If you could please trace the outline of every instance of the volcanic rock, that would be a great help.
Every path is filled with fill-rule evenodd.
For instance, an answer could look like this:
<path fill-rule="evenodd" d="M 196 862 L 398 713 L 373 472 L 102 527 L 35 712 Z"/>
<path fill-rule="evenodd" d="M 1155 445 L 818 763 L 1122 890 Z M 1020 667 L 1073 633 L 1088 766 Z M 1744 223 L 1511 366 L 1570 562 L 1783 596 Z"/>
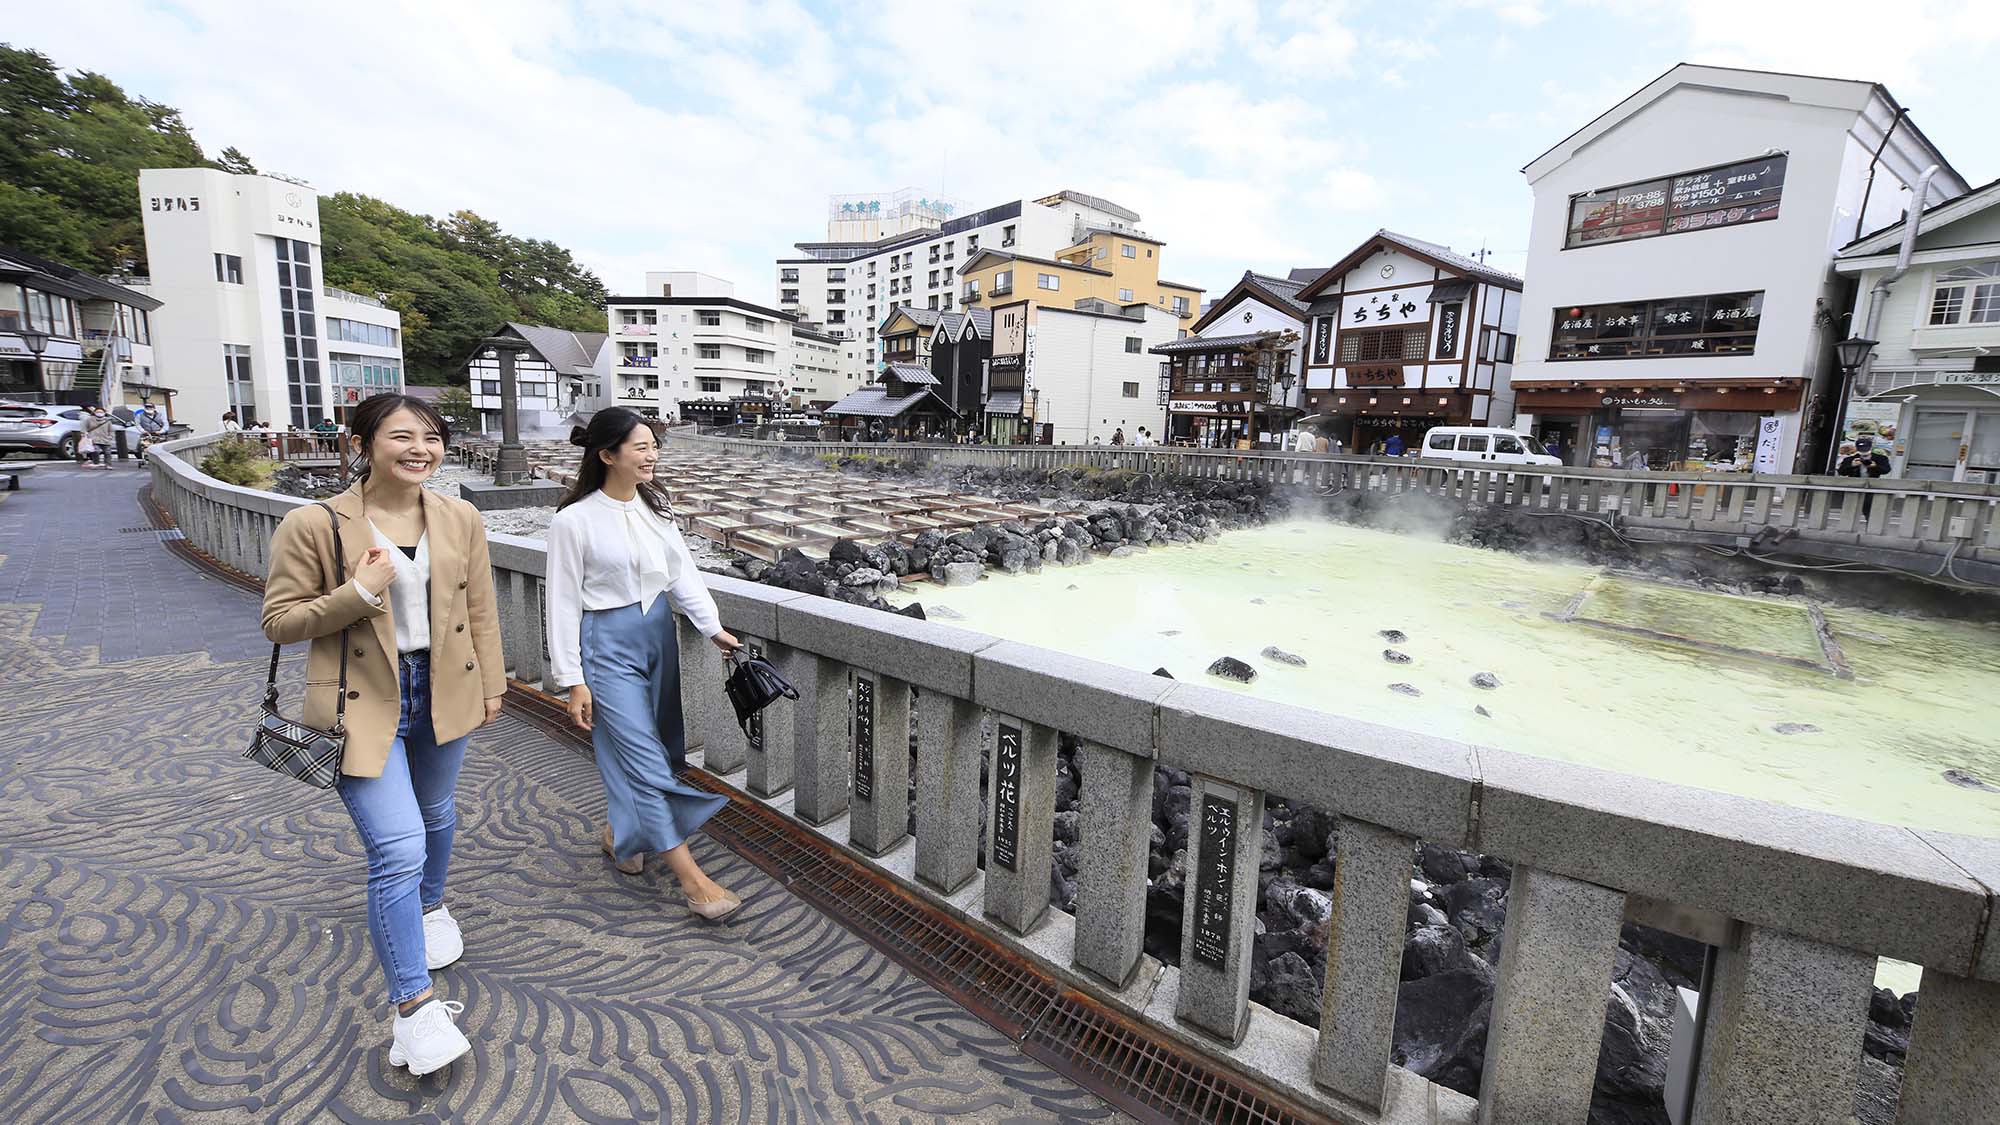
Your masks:
<path fill-rule="evenodd" d="M 1496 676 L 1489 672 L 1482 671 L 1474 674 L 1470 680 L 1471 684 L 1476 687 L 1489 690 L 1495 689 L 1500 685 Z"/>
<path fill-rule="evenodd" d="M 1406 683 L 1393 683 L 1388 686 L 1390 690 L 1406 696 L 1415 697 L 1421 697 L 1422 692 L 1412 684 Z"/>
<path fill-rule="evenodd" d="M 1409 664 L 1413 659 L 1406 654 L 1394 649 L 1385 649 L 1382 654 L 1385 661 L 1395 664 Z"/>
<path fill-rule="evenodd" d="M 1256 670 L 1246 663 L 1232 657 L 1225 656 L 1217 659 L 1206 669 L 1208 674 L 1244 683 L 1252 682 L 1257 676 Z"/>
<path fill-rule="evenodd" d="M 1305 659 L 1275 646 L 1268 646 L 1259 654 L 1267 660 L 1292 666 L 1303 667 L 1308 663 Z"/>
<path fill-rule="evenodd" d="M 1380 631 L 1379 635 L 1391 644 L 1399 644 L 1404 643 L 1408 640 L 1406 634 L 1399 630 L 1393 629 L 1387 629 Z"/>
<path fill-rule="evenodd" d="M 1812 733 L 1817 733 L 1822 729 L 1812 723 L 1802 722 L 1781 722 L 1773 724 L 1772 729 L 1776 733 L 1786 735 Z"/>
<path fill-rule="evenodd" d="M 933 567 L 932 573 L 934 580 L 947 587 L 970 585 L 979 580 L 983 568 L 978 562 L 955 562 Z"/>
<path fill-rule="evenodd" d="M 1965 788 L 1987 792 L 2000 792 L 1999 788 L 1962 769 L 1952 768 L 1943 771 L 1941 776 L 1950 783 Z"/>

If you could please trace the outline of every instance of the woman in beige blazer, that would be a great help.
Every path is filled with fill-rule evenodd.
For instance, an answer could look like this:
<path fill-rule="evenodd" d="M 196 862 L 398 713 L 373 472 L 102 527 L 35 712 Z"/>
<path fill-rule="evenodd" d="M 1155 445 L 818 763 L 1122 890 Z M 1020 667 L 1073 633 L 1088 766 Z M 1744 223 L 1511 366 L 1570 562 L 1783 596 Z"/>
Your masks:
<path fill-rule="evenodd" d="M 354 821 L 368 861 L 367 913 L 371 938 L 396 1006 L 389 1060 L 419 1076 L 445 1066 L 471 1048 L 452 1020 L 462 1004 L 434 1001 L 429 971 L 455 962 L 463 952 L 463 936 L 442 901 L 455 827 L 453 793 L 470 731 L 497 717 L 506 685 L 485 529 L 472 506 L 422 486 L 443 460 L 448 425 L 428 404 L 408 396 L 384 393 L 362 402 L 350 420 L 353 446 L 361 461 L 359 484 L 327 502 L 338 522 L 346 581 L 335 583 L 334 532 L 326 508 L 307 504 L 287 515 L 273 536 L 263 611 L 263 631 L 277 644 L 310 640 L 304 721 L 323 728 L 335 724 L 341 661 L 347 659 L 346 750 L 336 788 Z"/>

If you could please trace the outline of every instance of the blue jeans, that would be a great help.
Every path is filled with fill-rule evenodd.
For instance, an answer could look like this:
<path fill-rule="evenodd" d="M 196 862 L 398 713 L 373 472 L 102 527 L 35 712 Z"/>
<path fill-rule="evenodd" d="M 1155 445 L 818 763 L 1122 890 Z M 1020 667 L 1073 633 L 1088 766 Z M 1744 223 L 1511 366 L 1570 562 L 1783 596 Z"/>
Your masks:
<path fill-rule="evenodd" d="M 398 728 L 380 778 L 341 776 L 336 787 L 357 828 L 367 859 L 367 915 L 371 941 L 390 986 L 391 1003 L 407 1002 L 430 989 L 422 922 L 423 911 L 441 905 L 455 831 L 454 791 L 469 737 L 439 745 L 433 732 L 428 652 L 398 656 L 401 706 Z"/>

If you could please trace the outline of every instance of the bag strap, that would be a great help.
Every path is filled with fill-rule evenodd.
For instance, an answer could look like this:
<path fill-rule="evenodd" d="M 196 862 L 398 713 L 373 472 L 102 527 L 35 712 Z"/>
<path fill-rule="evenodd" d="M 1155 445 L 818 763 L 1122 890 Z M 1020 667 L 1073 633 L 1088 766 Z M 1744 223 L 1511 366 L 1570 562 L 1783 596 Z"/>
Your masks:
<path fill-rule="evenodd" d="M 348 629 L 344 626 L 341 633 L 338 691 L 336 698 L 336 717 L 333 732 L 337 734 L 344 731 L 344 713 L 347 693 L 348 648 L 346 642 Z M 328 592 L 335 593 L 345 584 L 344 557 L 337 513 L 327 504 L 321 502 L 317 505 L 328 511 L 331 524 L 336 581 Z M 275 711 L 278 696 L 277 677 L 282 646 L 274 642 L 267 672 L 267 683 L 264 704 L 267 711 Z"/>

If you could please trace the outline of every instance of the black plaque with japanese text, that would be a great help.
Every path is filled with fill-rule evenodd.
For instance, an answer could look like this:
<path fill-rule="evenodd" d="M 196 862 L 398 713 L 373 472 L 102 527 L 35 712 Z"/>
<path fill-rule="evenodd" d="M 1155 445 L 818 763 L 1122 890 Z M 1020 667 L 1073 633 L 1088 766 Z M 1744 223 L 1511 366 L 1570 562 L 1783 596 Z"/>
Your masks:
<path fill-rule="evenodd" d="M 863 801 L 872 800 L 874 773 L 874 680 L 865 676 L 857 676 L 854 686 L 854 719 L 853 726 L 854 760 L 853 790 L 854 798 Z"/>
<path fill-rule="evenodd" d="M 1314 331 L 1313 358 L 1312 362 L 1319 364 L 1328 363 L 1333 321 L 1332 317 L 1323 316 L 1317 318 Z"/>
<path fill-rule="evenodd" d="M 1440 306 L 1438 313 L 1437 356 L 1442 359 L 1457 359 L 1461 332 L 1461 317 L 1464 306 L 1460 303 L 1450 303 Z"/>
<path fill-rule="evenodd" d="M 748 750 L 754 753 L 761 753 L 764 749 L 764 731 L 763 714 L 760 710 L 752 713 L 747 722 L 745 730 Z M 746 643 L 747 654 L 753 658 L 762 658 L 764 653 L 760 646 Z"/>
<path fill-rule="evenodd" d="M 1232 903 L 1234 890 L 1237 826 L 1235 800 L 1208 793 L 1203 800 L 1200 824 L 1200 866 L 1196 873 L 1196 911 L 1193 951 L 1197 961 L 1222 970 L 1226 965 L 1230 941 Z"/>
<path fill-rule="evenodd" d="M 994 796 L 994 823 L 991 862 L 1013 872 L 1018 870 L 1019 821 L 1020 815 L 1020 785 L 1022 770 L 1022 732 L 1019 727 L 1003 723 L 998 725 L 995 769 L 992 781 Z"/>

